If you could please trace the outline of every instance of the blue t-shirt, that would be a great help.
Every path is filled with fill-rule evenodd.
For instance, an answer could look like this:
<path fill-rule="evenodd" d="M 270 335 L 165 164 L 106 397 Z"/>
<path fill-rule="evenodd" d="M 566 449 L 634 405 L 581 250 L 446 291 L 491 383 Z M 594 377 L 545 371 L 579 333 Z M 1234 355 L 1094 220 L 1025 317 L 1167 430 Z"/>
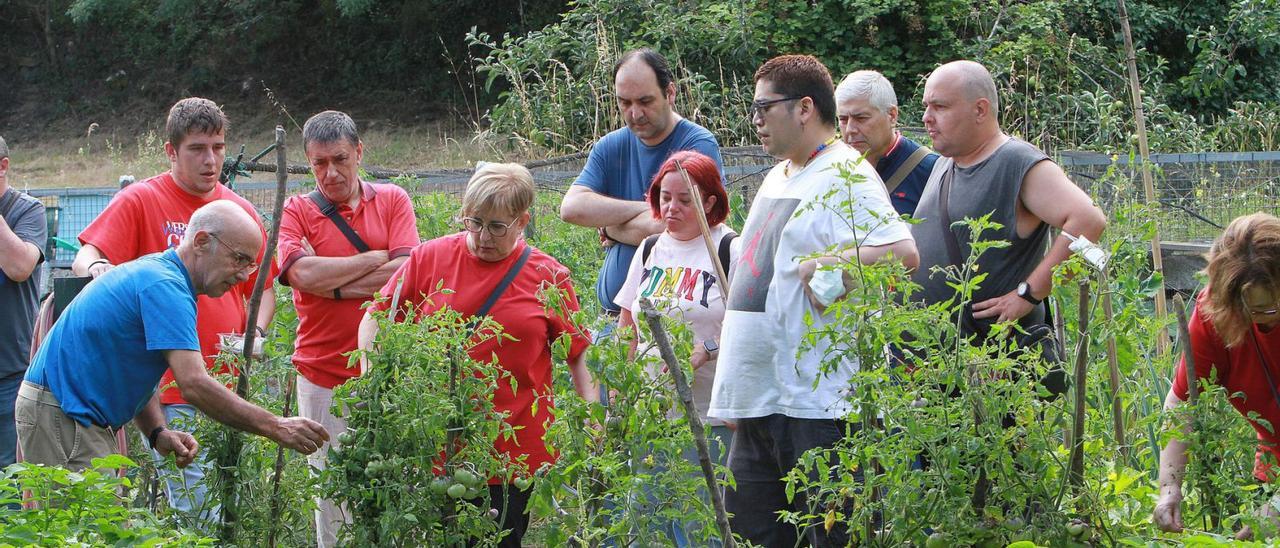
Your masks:
<path fill-rule="evenodd" d="M 67 307 L 42 344 L 26 375 L 26 380 L 47 387 L 59 401 L 64 412 L 82 425 L 121 427 L 132 419 L 150 399 L 168 366 L 163 350 L 199 350 L 196 326 L 196 304 L 195 291 L 186 268 L 172 249 L 123 264 L 91 282 Z"/>
<path fill-rule="evenodd" d="M 656 172 L 672 153 L 684 150 L 697 151 L 713 159 L 723 178 L 723 166 L 717 141 L 712 133 L 699 125 L 682 118 L 677 123 L 671 134 L 661 143 L 655 146 L 647 146 L 626 127 L 611 132 L 594 144 L 583 170 L 573 184 L 584 186 L 599 194 L 623 200 L 642 201 Z M 618 243 L 609 247 L 596 284 L 597 298 L 605 310 L 615 312 L 620 308 L 612 301 L 626 278 L 636 246 Z"/>
<path fill-rule="evenodd" d="M 908 214 L 913 215 L 918 204 L 930 174 L 940 155 L 931 152 L 910 172 L 890 194 L 890 200 L 895 210 L 900 214 Z M 886 155 L 879 160 L 875 169 L 883 181 L 887 181 L 897 170 L 921 145 L 906 137 L 899 135 L 899 140 L 895 147 Z"/>

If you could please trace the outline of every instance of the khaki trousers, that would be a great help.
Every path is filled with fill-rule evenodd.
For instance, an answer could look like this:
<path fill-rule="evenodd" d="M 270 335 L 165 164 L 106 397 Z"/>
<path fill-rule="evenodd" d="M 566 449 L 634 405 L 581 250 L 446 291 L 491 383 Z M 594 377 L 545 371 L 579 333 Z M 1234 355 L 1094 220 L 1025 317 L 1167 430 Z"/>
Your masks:
<path fill-rule="evenodd" d="M 23 380 L 15 404 L 15 420 L 19 446 L 25 462 L 56 466 L 78 471 L 90 468 L 94 459 L 118 453 L 115 432 L 110 428 L 81 425 L 64 413 L 58 400 L 47 388 Z"/>
<path fill-rule="evenodd" d="M 316 385 L 301 375 L 297 375 L 297 394 L 299 415 L 320 423 L 330 435 L 330 441 L 326 443 L 315 452 L 307 456 L 308 463 L 314 470 L 325 470 L 327 463 L 327 454 L 329 447 L 340 449 L 336 438 L 348 429 L 345 420 L 334 415 L 331 411 L 333 400 L 333 390 Z M 315 516 L 317 544 L 318 548 L 330 548 L 336 546 L 336 535 L 341 526 L 351 521 L 350 516 L 343 507 L 329 500 L 317 498 Z"/>

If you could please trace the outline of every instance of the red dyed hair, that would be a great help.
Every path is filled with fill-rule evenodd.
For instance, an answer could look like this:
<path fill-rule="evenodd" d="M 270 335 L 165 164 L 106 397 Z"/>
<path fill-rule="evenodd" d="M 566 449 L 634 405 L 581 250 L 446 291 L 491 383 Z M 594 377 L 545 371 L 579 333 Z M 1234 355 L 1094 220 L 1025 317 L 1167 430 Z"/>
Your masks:
<path fill-rule="evenodd" d="M 676 166 L 677 161 L 682 165 L 704 200 L 709 196 L 715 196 L 716 200 L 706 215 L 708 226 L 714 226 L 721 223 L 727 218 L 729 211 L 729 200 L 716 164 L 711 158 L 696 151 L 678 151 L 670 156 L 663 164 L 652 180 L 647 195 L 652 214 L 655 219 L 661 218 L 660 207 L 661 181 L 668 173 L 678 173 Z"/>

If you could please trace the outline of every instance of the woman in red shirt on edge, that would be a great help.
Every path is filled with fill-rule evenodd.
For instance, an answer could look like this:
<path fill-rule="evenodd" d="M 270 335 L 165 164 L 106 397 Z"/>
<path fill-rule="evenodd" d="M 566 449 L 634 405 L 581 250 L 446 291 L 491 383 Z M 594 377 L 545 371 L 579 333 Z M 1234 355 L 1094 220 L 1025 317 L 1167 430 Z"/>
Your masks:
<path fill-rule="evenodd" d="M 1247 418 L 1252 411 L 1270 424 L 1280 426 L 1280 329 L 1275 329 L 1280 322 L 1280 219 L 1268 214 L 1256 213 L 1235 219 L 1214 243 L 1208 255 L 1208 286 L 1198 296 L 1189 326 L 1197 379 L 1215 378 L 1228 394 L 1243 394 L 1229 399 L 1232 406 Z M 1181 512 L 1182 492 L 1181 487 L 1187 460 L 1187 442 L 1173 438 L 1161 452 L 1159 473 L 1160 495 L 1153 514 L 1153 522 L 1163 531 L 1180 532 L 1183 527 Z M 1280 437 L 1258 421 L 1251 420 L 1259 441 L 1253 474 L 1262 483 L 1275 477 L 1272 467 L 1280 458 Z M 1178 366 L 1173 384 L 1166 398 L 1165 409 L 1170 410 L 1187 399 L 1188 385 L 1185 359 Z M 1280 515 L 1269 501 L 1259 511 L 1259 515 L 1278 524 Z M 1251 529 L 1246 526 L 1236 536 L 1241 540 L 1253 537 Z"/>
<path fill-rule="evenodd" d="M 410 302 L 421 314 L 430 314 L 444 307 L 474 316 L 511 270 L 518 272 L 486 314 L 502 326 L 503 337 L 489 337 L 471 347 L 468 355 L 481 362 L 497 357 L 497 365 L 512 375 L 517 384 L 514 390 L 508 382 L 500 382 L 492 400 L 497 411 L 508 413 L 506 421 L 515 428 L 514 438 L 496 440 L 495 447 L 513 458 L 524 456 L 527 469 L 513 471 L 515 477 L 526 477 L 554 458 L 543 441 L 553 408 L 551 344 L 563 334 L 572 339 L 567 359 L 576 392 L 588 401 L 599 401 L 599 391 L 586 366 L 584 352 L 591 342 L 588 333 L 566 316 L 580 309 L 567 268 L 524 241 L 522 234 L 529 221 L 536 190 L 530 172 L 518 164 L 482 164 L 469 181 L 463 197 L 460 220 L 465 231 L 420 243 L 380 292 L 391 296 L 402 279 L 400 307 Z M 506 500 L 502 529 L 511 531 L 499 541 L 501 547 L 519 547 L 528 523 L 526 507 L 531 491 L 504 484 L 504 478 L 491 478 L 488 499 L 498 511 Z M 555 286 L 564 292 L 564 315 L 550 313 L 536 295 L 541 288 Z M 367 312 L 359 326 L 359 348 L 370 349 L 379 326 Z M 385 311 L 392 304 L 384 301 L 374 307 Z M 442 287 L 453 292 L 437 291 Z"/>

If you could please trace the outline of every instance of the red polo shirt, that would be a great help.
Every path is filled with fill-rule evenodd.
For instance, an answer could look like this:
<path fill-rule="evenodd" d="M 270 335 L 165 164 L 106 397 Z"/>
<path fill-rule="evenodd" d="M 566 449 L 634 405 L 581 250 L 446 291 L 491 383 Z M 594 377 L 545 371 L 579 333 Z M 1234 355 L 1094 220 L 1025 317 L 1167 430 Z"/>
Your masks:
<path fill-rule="evenodd" d="M 515 428 L 515 438 L 495 440 L 496 449 L 513 457 L 527 455 L 526 466 L 529 473 L 555 458 L 544 442 L 547 427 L 553 419 L 551 344 L 564 335 L 570 336 L 568 359 L 575 360 L 590 344 L 589 332 L 572 322 L 568 315 L 580 310 L 568 269 L 549 256 L 535 248 L 520 272 L 490 310 L 489 316 L 502 326 L 504 337 L 490 337 L 471 348 L 469 354 L 472 359 L 485 362 L 496 359 L 497 365 L 511 374 L 515 387 L 505 380 L 498 382 L 498 390 L 493 396 L 495 409 L 509 414 L 505 420 Z M 446 307 L 470 315 L 476 313 L 528 244 L 521 240 L 507 258 L 498 262 L 486 262 L 474 256 L 466 247 L 466 232 L 435 239 L 421 244 L 381 290 L 384 295 L 393 295 L 398 282 L 402 277 L 401 303 L 411 303 L 424 315 Z M 553 313 L 539 297 L 540 290 L 549 287 L 557 287 L 564 293 L 564 315 Z M 385 311 L 391 304 L 385 301 L 376 306 Z M 438 292 L 437 287 L 455 290 L 450 293 Z M 501 483 L 502 479 L 492 479 L 489 483 Z"/>
<path fill-rule="evenodd" d="M 190 195 L 178 185 L 170 173 L 165 173 L 125 187 L 115 195 L 105 210 L 97 216 L 79 236 L 80 243 L 94 245 L 112 263 L 117 265 L 139 257 L 177 247 L 195 210 L 212 201 L 223 199 L 235 202 L 247 211 L 263 227 L 253 205 L 221 184 L 217 185 L 211 196 L 206 199 Z M 251 294 L 256 278 L 256 273 L 246 281 L 233 287 L 219 299 L 201 295 L 197 298 L 197 332 L 202 354 L 210 371 L 216 373 L 227 373 L 232 371 L 225 367 L 215 369 L 220 333 L 243 333 L 246 322 L 245 302 Z M 161 402 L 165 404 L 187 404 L 176 385 L 171 372 L 166 371 L 161 381 Z M 270 291 L 271 281 L 278 271 L 273 262 L 265 290 Z M 258 257 L 259 263 L 265 250 L 266 234 L 263 230 L 263 245 Z"/>
<path fill-rule="evenodd" d="M 349 368 L 347 354 L 356 349 L 358 324 L 363 317 L 365 298 L 333 299 L 331 295 L 320 296 L 294 289 L 293 298 L 299 321 L 293 363 L 306 379 L 321 387 L 332 388 L 359 374 L 358 367 Z M 354 210 L 345 204 L 338 207 L 339 213 L 371 250 L 386 250 L 391 258 L 407 256 L 419 242 L 414 210 L 408 194 L 397 185 L 362 182 L 362 197 Z M 319 257 L 345 257 L 357 255 L 358 251 L 334 224 L 306 194 L 289 197 L 284 207 L 279 237 L 280 283 L 288 285 L 289 268 L 305 254 L 302 244 L 304 238 Z"/>
<path fill-rule="evenodd" d="M 1211 371 L 1216 370 L 1217 384 L 1223 386 L 1232 406 L 1246 418 L 1252 411 L 1272 425 L 1280 426 L 1280 402 L 1276 401 L 1263 366 L 1270 372 L 1271 380 L 1280 385 L 1280 327 L 1264 333 L 1254 325 L 1241 343 L 1229 348 L 1225 346 L 1212 322 L 1202 311 L 1209 290 L 1205 289 L 1197 300 L 1196 306 L 1188 325 L 1191 343 L 1196 362 L 1196 376 L 1200 379 L 1212 378 Z M 1261 423 L 1249 419 L 1256 432 L 1259 444 L 1256 452 L 1254 474 L 1259 481 L 1267 481 L 1271 474 L 1271 462 L 1280 461 L 1280 436 L 1270 431 Z M 1185 357 L 1177 367 L 1172 389 L 1177 396 L 1185 401 L 1188 396 Z M 1258 344 L 1255 348 L 1254 337 Z"/>

